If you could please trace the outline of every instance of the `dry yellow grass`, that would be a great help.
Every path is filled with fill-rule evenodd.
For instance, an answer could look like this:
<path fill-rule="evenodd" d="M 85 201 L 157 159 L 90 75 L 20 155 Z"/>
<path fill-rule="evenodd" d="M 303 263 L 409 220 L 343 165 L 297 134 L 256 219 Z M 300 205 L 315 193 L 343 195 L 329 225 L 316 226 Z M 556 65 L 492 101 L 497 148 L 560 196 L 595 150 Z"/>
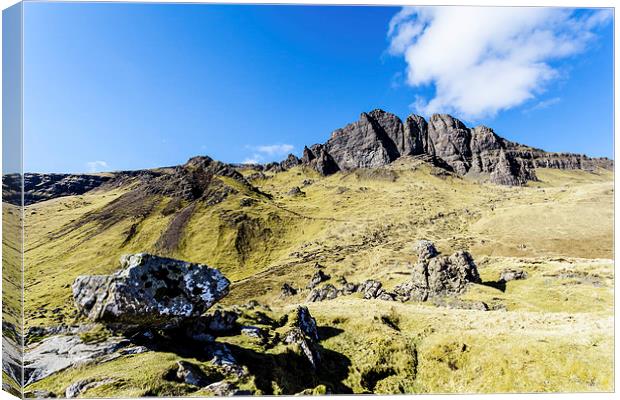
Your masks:
<path fill-rule="evenodd" d="M 411 247 L 419 239 L 433 240 L 444 254 L 464 248 L 472 253 L 485 283 L 494 283 L 503 268 L 514 267 L 528 271 L 529 279 L 507 283 L 505 292 L 492 285 L 477 285 L 460 297 L 464 300 L 503 304 L 508 311 L 452 310 L 427 304 L 366 301 L 355 295 L 308 305 L 321 326 L 337 329 L 321 345 L 351 361 L 340 382 L 354 392 L 400 393 L 407 392 L 613 391 L 613 196 L 613 175 L 609 172 L 537 170 L 540 181 L 520 188 L 501 187 L 453 177 L 435 176 L 431 166 L 406 158 L 382 169 L 339 173 L 325 178 L 299 167 L 253 183 L 274 198 L 269 200 L 236 186 L 237 192 L 215 206 L 199 205 L 185 229 L 179 248 L 168 255 L 218 267 L 234 282 L 230 295 L 221 302 L 225 305 L 242 304 L 253 298 L 271 307 L 275 316 L 283 314 L 296 304 L 304 303 L 309 290 L 304 289 L 318 261 L 334 279 L 341 275 L 354 282 L 370 278 L 381 280 L 388 289 L 407 279 L 411 264 L 416 261 Z M 123 246 L 127 231 L 134 221 L 126 219 L 100 232 L 93 224 L 62 232 L 68 223 L 105 206 L 123 192 L 118 190 L 52 200 L 26 208 L 26 313 L 28 326 L 70 323 L 75 318 L 69 286 L 78 274 L 109 273 L 116 270 L 120 254 L 142 251 L 158 252 L 155 243 L 171 219 L 161 214 L 166 199 L 141 223 L 135 236 Z M 157 353 L 59 373 L 32 386 L 57 390 L 77 379 L 139 364 L 144 371 L 126 374 L 122 386 L 99 387 L 92 395 L 131 396 L 147 393 L 164 394 L 187 393 L 186 388 L 157 386 L 154 381 L 177 356 Z M 280 298 L 280 287 L 285 281 L 302 290 L 294 297 Z M 241 207 L 240 200 L 249 196 L 256 201 L 251 207 Z M 298 197 L 287 194 L 296 185 L 305 193 Z M 385 318 L 396 321 L 398 331 L 382 322 Z M 249 349 L 253 344 L 242 341 L 234 345 Z M 243 226 L 236 222 L 241 214 L 249 223 Z M 286 392 L 281 381 L 275 392 Z M 283 349 L 270 350 L 275 356 Z"/>

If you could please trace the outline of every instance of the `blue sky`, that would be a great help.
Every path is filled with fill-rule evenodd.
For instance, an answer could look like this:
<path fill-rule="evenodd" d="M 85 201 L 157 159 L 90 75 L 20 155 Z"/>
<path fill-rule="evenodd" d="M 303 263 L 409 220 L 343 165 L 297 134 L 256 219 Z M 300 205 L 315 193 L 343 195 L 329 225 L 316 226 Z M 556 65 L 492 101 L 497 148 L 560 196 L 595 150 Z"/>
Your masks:
<path fill-rule="evenodd" d="M 458 63 L 445 58 L 450 46 L 464 47 L 448 32 L 442 32 L 442 26 L 450 26 L 450 13 L 379 7 L 252 6 L 171 4 L 41 3 L 26 3 L 24 22 L 24 120 L 25 170 L 40 172 L 75 172 L 134 169 L 181 164 L 194 155 L 204 154 L 226 162 L 282 160 L 288 151 L 300 155 L 304 145 L 325 141 L 333 130 L 358 119 L 360 112 L 379 107 L 405 118 L 410 113 L 448 112 L 465 120 L 468 125 L 487 124 L 503 137 L 552 151 L 566 151 L 613 157 L 613 21 L 607 16 L 584 10 L 547 15 L 525 15 L 502 33 L 472 32 L 458 33 L 470 42 L 486 44 L 468 49 Z M 577 37 L 586 37 L 576 48 L 565 46 Z M 500 79 L 488 83 L 483 73 Z M 477 18 L 502 18 L 482 13 Z"/>

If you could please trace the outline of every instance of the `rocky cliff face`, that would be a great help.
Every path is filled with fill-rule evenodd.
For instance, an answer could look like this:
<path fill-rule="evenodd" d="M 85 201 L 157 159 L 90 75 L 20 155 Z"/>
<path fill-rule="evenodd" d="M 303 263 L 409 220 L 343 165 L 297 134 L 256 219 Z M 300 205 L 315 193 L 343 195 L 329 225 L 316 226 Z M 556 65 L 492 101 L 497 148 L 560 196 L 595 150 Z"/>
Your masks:
<path fill-rule="evenodd" d="M 305 149 L 300 163 L 316 169 L 320 174 L 327 175 L 342 170 L 349 170 L 357 168 L 372 168 L 386 165 L 402 156 L 429 156 L 436 164 L 452 171 L 461 176 L 468 176 L 502 185 L 521 185 L 530 180 L 536 180 L 535 168 L 540 167 L 568 169 L 578 169 L 613 168 L 613 161 L 605 158 L 590 158 L 584 155 L 559 153 L 552 153 L 511 142 L 496 135 L 492 129 L 484 126 L 469 128 L 460 121 L 447 114 L 434 114 L 428 122 L 421 116 L 413 115 L 409 116 L 404 123 L 396 115 L 380 110 L 374 110 L 368 113 L 362 113 L 359 120 L 333 132 L 329 140 L 324 144 L 317 144 Z"/>
<path fill-rule="evenodd" d="M 62 196 L 75 195 L 79 195 L 98 187 L 112 178 L 108 176 L 81 174 L 42 174 L 26 173 L 24 176 L 24 204 L 26 205 Z M 16 176 L 17 180 L 20 177 Z"/>

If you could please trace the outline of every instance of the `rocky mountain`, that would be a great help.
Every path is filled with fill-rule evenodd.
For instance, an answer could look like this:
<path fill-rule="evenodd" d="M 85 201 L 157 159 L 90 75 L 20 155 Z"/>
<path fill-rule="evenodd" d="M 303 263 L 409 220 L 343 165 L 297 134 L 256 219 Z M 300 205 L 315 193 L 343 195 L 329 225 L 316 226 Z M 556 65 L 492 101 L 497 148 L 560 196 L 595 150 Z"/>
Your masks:
<path fill-rule="evenodd" d="M 509 141 L 499 136 L 490 128 L 483 126 L 469 128 L 462 122 L 448 114 L 434 114 L 427 122 L 423 117 L 412 114 L 403 122 L 397 115 L 378 109 L 360 114 L 359 120 L 334 131 L 325 143 L 305 147 L 301 159 L 291 153 L 284 161 L 248 166 L 260 172 L 283 172 L 299 165 L 307 166 L 326 176 L 341 171 L 348 171 L 360 168 L 378 168 L 389 164 L 403 156 L 415 156 L 457 175 L 502 185 L 516 186 L 537 180 L 535 168 L 544 168 L 593 170 L 597 168 L 613 169 L 613 160 L 606 158 L 593 158 L 579 154 L 548 152 Z M 153 170 L 126 171 L 104 174 L 44 174 L 24 173 L 24 201 L 26 205 L 62 196 L 80 195 L 106 183 L 117 186 L 139 178 L 144 184 L 140 190 L 153 194 L 171 195 L 176 198 L 189 201 L 208 196 L 218 203 L 227 190 L 220 190 L 222 185 L 211 186 L 212 176 L 225 176 L 252 190 L 251 186 L 238 171 L 249 167 L 244 165 L 231 165 L 215 161 L 208 157 L 194 157 L 184 165 Z M 19 187 L 19 175 L 4 175 L 3 186 L 6 201 L 15 204 L 20 204 Z"/>
<path fill-rule="evenodd" d="M 428 122 L 422 117 L 417 115 L 410 115 L 404 122 L 396 115 L 377 109 L 370 112 L 361 114 L 359 120 L 333 132 L 326 143 L 305 148 L 301 162 L 315 169 L 324 176 L 343 170 L 351 170 L 357 168 L 374 168 L 386 165 L 403 156 L 428 156 L 437 166 L 441 166 L 461 176 L 469 176 L 503 185 L 522 185 L 528 181 L 537 180 L 534 168 L 541 167 L 567 169 L 593 169 L 599 167 L 609 169 L 613 169 L 613 161 L 606 158 L 591 158 L 584 155 L 559 153 L 551 153 L 509 141 L 498 136 L 492 129 L 485 126 L 470 128 L 457 119 L 447 114 L 434 114 Z"/>

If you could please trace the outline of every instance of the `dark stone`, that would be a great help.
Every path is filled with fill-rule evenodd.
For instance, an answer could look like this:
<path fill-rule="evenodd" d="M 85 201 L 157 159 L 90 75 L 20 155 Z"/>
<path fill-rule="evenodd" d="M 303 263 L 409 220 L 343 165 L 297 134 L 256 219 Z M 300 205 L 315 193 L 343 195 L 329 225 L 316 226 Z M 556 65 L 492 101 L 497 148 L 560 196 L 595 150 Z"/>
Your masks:
<path fill-rule="evenodd" d="M 294 287 L 287 283 L 284 283 L 281 288 L 281 295 L 284 297 L 293 296 L 297 294 L 297 289 L 294 288 Z"/>
<path fill-rule="evenodd" d="M 330 276 L 324 273 L 323 270 L 319 269 L 313 275 L 308 285 L 307 286 L 308 289 L 312 289 L 314 288 L 322 282 L 326 281 L 330 279 Z"/>

